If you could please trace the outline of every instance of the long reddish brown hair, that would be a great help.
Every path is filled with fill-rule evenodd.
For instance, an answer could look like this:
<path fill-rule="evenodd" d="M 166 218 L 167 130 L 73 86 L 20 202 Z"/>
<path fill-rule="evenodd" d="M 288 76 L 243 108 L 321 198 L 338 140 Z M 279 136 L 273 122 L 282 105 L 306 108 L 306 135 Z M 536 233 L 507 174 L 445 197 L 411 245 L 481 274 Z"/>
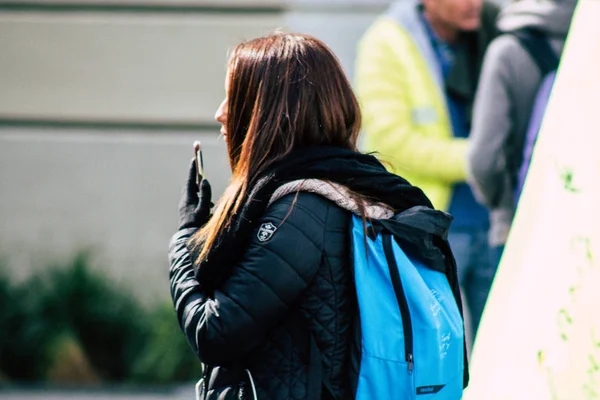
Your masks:
<path fill-rule="evenodd" d="M 311 36 L 299 34 L 275 33 L 239 44 L 234 48 L 229 61 L 227 96 L 227 147 L 232 174 L 231 181 L 219 202 L 210 221 L 193 236 L 192 244 L 203 246 L 198 261 L 204 260 L 220 234 L 229 227 L 233 215 L 239 211 L 250 189 L 249 185 L 275 162 L 279 161 L 295 149 L 315 146 L 328 145 L 355 150 L 361 124 L 361 114 L 356 98 L 337 58 L 323 42 Z"/>

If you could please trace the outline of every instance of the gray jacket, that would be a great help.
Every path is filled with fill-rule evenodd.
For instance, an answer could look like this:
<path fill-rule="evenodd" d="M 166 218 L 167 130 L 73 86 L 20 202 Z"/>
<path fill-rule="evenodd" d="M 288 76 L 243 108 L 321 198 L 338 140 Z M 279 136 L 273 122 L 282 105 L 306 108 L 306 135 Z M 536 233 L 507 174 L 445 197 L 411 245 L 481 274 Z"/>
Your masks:
<path fill-rule="evenodd" d="M 523 144 L 537 90 L 541 82 L 542 77 L 535 63 L 529 54 L 520 44 L 516 37 L 510 34 L 503 34 L 493 41 L 486 52 L 474 106 L 473 121 L 468 158 L 469 182 L 478 200 L 491 209 L 490 245 L 496 246 L 505 244 L 515 209 L 513 197 L 516 179 L 522 160 Z M 523 0 L 509 4 L 501 13 L 498 22 L 498 27 L 502 32 L 507 33 L 527 27 L 535 27 L 548 35 L 551 45 L 557 54 L 561 54 L 570 24 L 576 0 Z"/>

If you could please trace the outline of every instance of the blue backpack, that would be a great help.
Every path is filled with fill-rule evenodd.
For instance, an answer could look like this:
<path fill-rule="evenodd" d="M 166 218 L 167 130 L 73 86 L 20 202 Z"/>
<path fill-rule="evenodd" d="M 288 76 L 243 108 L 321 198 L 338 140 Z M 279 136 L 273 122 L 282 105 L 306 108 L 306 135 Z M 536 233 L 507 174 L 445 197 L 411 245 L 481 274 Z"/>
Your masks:
<path fill-rule="evenodd" d="M 514 202 L 517 204 L 523 188 L 530 164 L 533 151 L 541 126 L 545 112 L 546 107 L 550 96 L 559 63 L 559 58 L 552 49 L 544 33 L 538 30 L 529 28 L 510 33 L 516 36 L 520 43 L 533 59 L 541 73 L 542 79 L 537 91 L 523 145 L 522 160 L 518 174 L 514 192 Z"/>
<path fill-rule="evenodd" d="M 355 348 L 352 364 L 359 358 L 357 387 L 354 388 L 357 400 L 403 400 L 418 399 L 459 400 L 469 380 L 464 332 L 462 305 L 455 261 L 446 238 L 452 217 L 448 214 L 419 205 L 386 220 L 371 219 L 367 224 L 359 217 L 353 215 L 350 234 L 356 292 L 359 308 Z M 290 331 L 295 342 L 305 347 L 309 359 L 307 399 L 337 399 L 328 378 L 323 372 L 321 354 L 305 318 L 297 312 L 289 321 L 294 325 Z"/>
<path fill-rule="evenodd" d="M 356 400 L 410 399 L 460 399 L 468 378 L 462 309 L 455 262 L 445 237 L 451 220 L 448 214 L 422 207 L 415 207 L 388 220 L 371 220 L 367 226 L 367 236 L 361 218 L 354 215 L 351 234 L 356 290 L 360 313 L 361 341 L 361 358 Z"/>

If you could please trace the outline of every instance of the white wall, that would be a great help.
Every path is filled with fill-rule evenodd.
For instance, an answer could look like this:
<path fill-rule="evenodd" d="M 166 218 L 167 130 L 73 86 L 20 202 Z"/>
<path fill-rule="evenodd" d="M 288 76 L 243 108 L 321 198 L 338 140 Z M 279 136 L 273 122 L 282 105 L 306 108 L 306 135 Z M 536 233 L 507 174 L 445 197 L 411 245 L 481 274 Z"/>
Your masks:
<path fill-rule="evenodd" d="M 211 177 L 215 191 L 219 194 L 223 189 L 228 175 L 224 144 L 212 131 L 195 134 L 138 132 L 101 132 L 90 130 L 12 129 L 0 131 L 0 250 L 0 254 L 7 255 L 16 277 L 22 278 L 56 260 L 67 260 L 79 250 L 92 247 L 98 266 L 104 268 L 111 277 L 126 283 L 135 283 L 133 290 L 145 300 L 150 300 L 157 295 L 167 296 L 167 272 L 166 253 L 168 240 L 177 227 L 177 207 L 191 154 L 189 144 L 195 139 L 201 139 L 205 147 L 204 156 L 207 175 Z"/>
<path fill-rule="evenodd" d="M 239 41 L 263 34 L 277 27 L 313 34 L 325 40 L 339 56 L 347 72 L 351 75 L 356 41 L 382 7 L 379 1 L 327 2 L 242 1 L 212 2 L 213 9 L 204 7 L 210 2 L 198 0 L 144 0 L 143 4 L 192 6 L 183 13 L 159 9 L 148 12 L 80 9 L 56 11 L 49 7 L 53 0 L 38 0 L 46 6 L 36 10 L 2 9 L 9 1 L 0 1 L 0 190 L 0 255 L 6 256 L 15 276 L 21 279 L 44 268 L 49 262 L 68 259 L 78 250 L 91 247 L 95 251 L 98 268 L 127 285 L 142 299 L 149 302 L 168 298 L 166 250 L 169 238 L 176 228 L 179 195 L 185 176 L 192 141 L 199 138 L 204 142 L 205 166 L 216 194 L 221 194 L 229 175 L 224 146 L 212 117 L 224 94 L 223 85 L 227 49 Z M 116 4 L 141 4 L 133 1 L 109 0 Z M 68 0 L 74 5 L 84 4 L 87 0 Z M 241 13 L 245 10 L 257 7 L 259 12 Z"/>
<path fill-rule="evenodd" d="M 269 13 L 249 16 L 237 13 L 221 14 L 101 13 L 86 12 L 68 13 L 15 12 L 0 14 L 0 72 L 0 118 L 160 123 L 188 123 L 212 121 L 215 107 L 224 94 L 223 81 L 228 49 L 241 40 L 264 34 L 284 23 L 281 15 Z"/>

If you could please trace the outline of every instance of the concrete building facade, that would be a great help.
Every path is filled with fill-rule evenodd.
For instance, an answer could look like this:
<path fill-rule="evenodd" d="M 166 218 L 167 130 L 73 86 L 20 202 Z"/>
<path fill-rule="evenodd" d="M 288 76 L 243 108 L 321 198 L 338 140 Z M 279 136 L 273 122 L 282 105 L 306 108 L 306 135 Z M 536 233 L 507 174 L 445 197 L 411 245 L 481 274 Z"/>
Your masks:
<path fill-rule="evenodd" d="M 177 205 L 191 152 L 191 143 L 198 138 L 203 142 L 206 173 L 217 197 L 226 186 L 229 175 L 224 145 L 212 116 L 224 95 L 223 86 L 228 49 L 236 43 L 279 28 L 313 34 L 327 42 L 339 56 L 348 75 L 352 76 L 356 42 L 375 17 L 385 8 L 386 0 L 296 0 L 219 0 L 142 0 L 72 0 L 0 1 L 0 255 L 16 280 L 38 273 L 52 263 L 68 261 L 80 250 L 92 250 L 94 265 L 148 303 L 168 298 L 166 249 L 169 238 L 177 226 Z"/>

